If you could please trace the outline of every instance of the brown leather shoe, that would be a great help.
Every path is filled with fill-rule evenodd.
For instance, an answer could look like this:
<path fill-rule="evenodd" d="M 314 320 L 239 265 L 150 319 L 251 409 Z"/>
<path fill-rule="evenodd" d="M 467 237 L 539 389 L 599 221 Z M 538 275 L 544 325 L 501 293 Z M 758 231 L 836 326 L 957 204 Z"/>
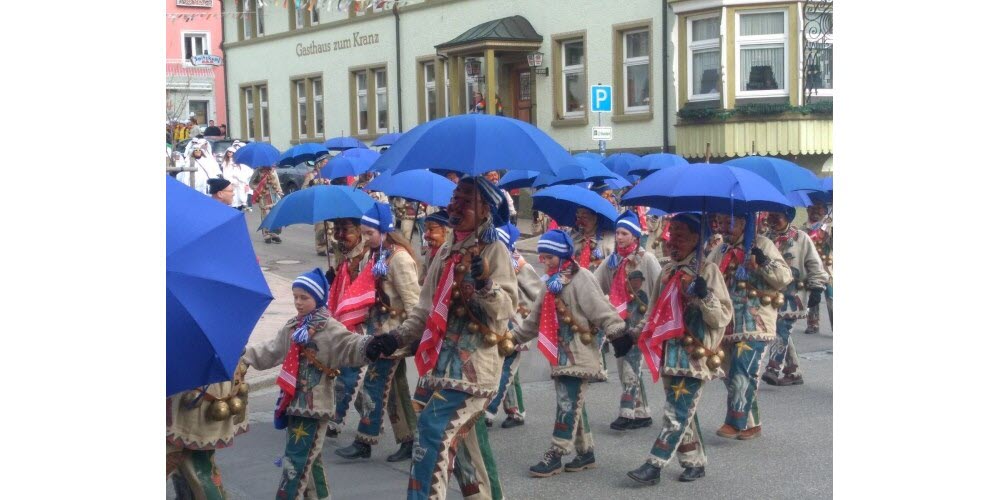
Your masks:
<path fill-rule="evenodd" d="M 754 439 L 760 436 L 761 432 L 761 426 L 756 426 L 743 431 L 739 432 L 737 439 L 742 440 L 749 440 Z"/>
<path fill-rule="evenodd" d="M 717 430 L 716 434 L 721 437 L 729 439 L 737 439 L 741 432 L 737 429 L 729 424 L 725 424 Z"/>
<path fill-rule="evenodd" d="M 804 382 L 802 376 L 799 374 L 787 374 L 781 378 L 776 380 L 778 386 L 802 385 Z"/>

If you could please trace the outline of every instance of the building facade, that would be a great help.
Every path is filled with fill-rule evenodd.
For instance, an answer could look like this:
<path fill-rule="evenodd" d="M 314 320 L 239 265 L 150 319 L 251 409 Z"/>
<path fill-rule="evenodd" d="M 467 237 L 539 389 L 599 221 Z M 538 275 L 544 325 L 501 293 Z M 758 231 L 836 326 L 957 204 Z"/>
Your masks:
<path fill-rule="evenodd" d="M 212 120 L 219 124 L 226 122 L 226 89 L 220 49 L 223 41 L 222 24 L 222 0 L 166 0 L 166 119 L 186 121 L 192 113 L 203 127 Z"/>

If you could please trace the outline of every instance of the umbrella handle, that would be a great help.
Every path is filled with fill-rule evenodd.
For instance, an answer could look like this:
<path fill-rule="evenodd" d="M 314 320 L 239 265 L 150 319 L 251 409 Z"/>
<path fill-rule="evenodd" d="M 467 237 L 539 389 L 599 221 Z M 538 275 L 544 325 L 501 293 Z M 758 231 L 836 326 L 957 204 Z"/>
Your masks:
<path fill-rule="evenodd" d="M 330 254 L 331 250 L 329 238 L 329 222 L 324 219 L 324 238 L 326 249 L 328 267 L 332 267 L 332 259 Z"/>

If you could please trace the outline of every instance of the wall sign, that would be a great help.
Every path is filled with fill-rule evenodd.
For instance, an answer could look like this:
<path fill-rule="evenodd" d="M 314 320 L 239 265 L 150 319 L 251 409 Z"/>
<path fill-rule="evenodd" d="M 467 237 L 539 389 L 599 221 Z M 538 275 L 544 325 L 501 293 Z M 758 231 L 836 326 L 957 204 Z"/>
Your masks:
<path fill-rule="evenodd" d="M 202 55 L 196 55 L 191 57 L 191 64 L 197 66 L 218 66 L 222 65 L 222 57 L 215 55 L 204 54 Z"/>
<path fill-rule="evenodd" d="M 353 32 L 352 36 L 330 42 L 317 43 L 316 41 L 312 41 L 308 45 L 301 43 L 296 44 L 295 49 L 296 55 L 300 57 L 314 55 L 334 51 L 354 48 L 356 47 L 379 44 L 380 39 L 379 34 L 375 33 L 362 34 L 361 32 Z"/>
<path fill-rule="evenodd" d="M 213 6 L 213 0 L 176 0 L 176 6 L 181 7 L 187 7 L 210 8 Z"/>

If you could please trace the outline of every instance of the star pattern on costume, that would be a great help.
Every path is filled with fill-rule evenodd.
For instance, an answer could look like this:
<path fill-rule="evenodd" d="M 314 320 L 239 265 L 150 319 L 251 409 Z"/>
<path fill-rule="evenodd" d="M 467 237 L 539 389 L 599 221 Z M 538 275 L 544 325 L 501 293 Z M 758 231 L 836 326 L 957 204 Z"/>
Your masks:
<path fill-rule="evenodd" d="M 377 377 L 378 375 L 376 370 L 372 369 L 371 369 L 367 372 L 367 376 L 370 381 L 374 381 Z"/>
<path fill-rule="evenodd" d="M 291 430 L 292 433 L 295 437 L 295 443 L 298 444 L 299 440 L 304 437 L 308 436 L 308 431 L 305 430 L 303 422 L 300 422 L 299 425 Z"/>
<path fill-rule="evenodd" d="M 670 386 L 674 393 L 674 398 L 676 402 L 683 395 L 690 394 L 685 385 L 685 380 L 682 379 L 679 383 Z"/>
<path fill-rule="evenodd" d="M 737 350 L 736 356 L 738 357 L 745 351 L 751 351 L 752 349 L 746 342 L 742 341 L 740 341 L 735 346 Z"/>

